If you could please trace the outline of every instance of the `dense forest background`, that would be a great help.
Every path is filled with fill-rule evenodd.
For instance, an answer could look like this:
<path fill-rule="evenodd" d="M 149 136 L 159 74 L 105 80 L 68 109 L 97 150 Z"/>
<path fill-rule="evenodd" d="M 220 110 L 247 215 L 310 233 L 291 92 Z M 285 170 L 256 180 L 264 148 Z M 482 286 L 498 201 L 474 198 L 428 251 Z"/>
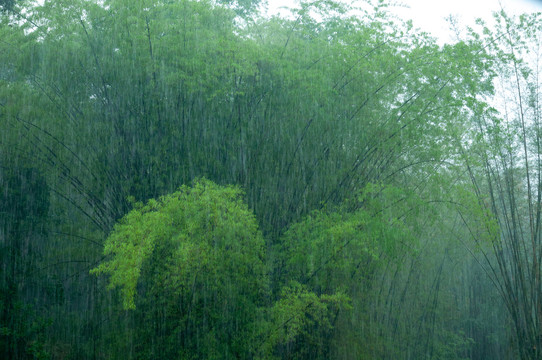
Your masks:
<path fill-rule="evenodd" d="M 542 152 L 541 95 L 542 17 L 538 14 L 511 17 L 501 11 L 492 24 L 457 30 L 457 42 L 444 45 L 390 13 L 386 1 L 361 2 L 358 9 L 333 0 L 302 1 L 287 17 L 262 17 L 257 0 L 59 0 L 42 2 L 2 0 L 0 18 L 0 357 L 7 359 L 542 359 Z"/>

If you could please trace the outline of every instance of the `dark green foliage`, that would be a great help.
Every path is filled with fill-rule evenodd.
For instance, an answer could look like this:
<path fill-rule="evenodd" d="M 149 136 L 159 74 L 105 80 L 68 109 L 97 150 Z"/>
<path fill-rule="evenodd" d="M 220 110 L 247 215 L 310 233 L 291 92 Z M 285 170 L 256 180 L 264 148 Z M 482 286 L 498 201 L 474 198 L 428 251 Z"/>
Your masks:
<path fill-rule="evenodd" d="M 47 224 L 49 204 L 49 190 L 44 179 L 35 168 L 26 168 L 10 167 L 0 172 L 0 225 L 0 303 L 0 354 L 7 359 L 14 358 L 28 358 L 47 359 L 47 353 L 44 347 L 45 336 L 49 326 L 48 320 L 38 313 L 40 304 L 35 303 L 34 292 L 42 287 L 48 287 L 46 282 L 35 284 L 37 279 L 32 272 L 40 262 L 41 248 L 38 244 L 47 238 Z"/>
<path fill-rule="evenodd" d="M 1 0 L 0 3 L 0 9 L 6 11 L 12 11 L 15 5 L 15 0 Z"/>

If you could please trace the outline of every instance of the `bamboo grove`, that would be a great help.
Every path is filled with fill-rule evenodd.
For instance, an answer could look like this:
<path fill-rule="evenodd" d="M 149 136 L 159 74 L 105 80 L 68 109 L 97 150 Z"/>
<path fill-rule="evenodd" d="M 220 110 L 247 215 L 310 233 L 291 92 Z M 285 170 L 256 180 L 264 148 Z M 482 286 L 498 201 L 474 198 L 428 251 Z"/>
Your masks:
<path fill-rule="evenodd" d="M 331 0 L 302 1 L 284 17 L 262 15 L 259 1 L 163 0 L 63 0 L 38 2 L 0 1 L 0 357 L 13 359 L 542 359 L 542 147 L 540 69 L 542 18 L 536 14 L 512 17 L 503 12 L 494 15 L 495 23 L 460 30 L 454 43 L 444 45 L 391 13 L 387 1 L 362 1 L 355 7 Z"/>

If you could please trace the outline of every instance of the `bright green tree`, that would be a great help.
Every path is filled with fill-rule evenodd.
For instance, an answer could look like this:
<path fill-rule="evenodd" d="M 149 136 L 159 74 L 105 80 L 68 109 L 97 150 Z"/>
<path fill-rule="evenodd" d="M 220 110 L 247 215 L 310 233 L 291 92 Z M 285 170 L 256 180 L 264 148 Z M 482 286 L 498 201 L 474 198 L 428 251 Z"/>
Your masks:
<path fill-rule="evenodd" d="M 134 209 L 121 219 L 105 242 L 104 254 L 110 258 L 91 272 L 109 274 L 109 288 L 120 287 L 124 308 L 134 310 L 139 303 L 142 308 L 140 314 L 150 313 L 147 320 L 153 323 L 159 322 L 159 330 L 142 330 L 146 336 L 154 336 L 154 341 L 139 345 L 140 351 L 152 357 L 211 358 L 251 358 L 253 354 L 253 343 L 261 317 L 261 307 L 267 291 L 264 261 L 264 242 L 254 217 L 241 198 L 242 192 L 237 187 L 221 187 L 207 180 L 197 180 L 192 187 L 184 186 L 176 192 L 156 200 L 149 200 L 145 205 L 136 204 Z M 166 318 L 155 318 L 156 311 Z"/>

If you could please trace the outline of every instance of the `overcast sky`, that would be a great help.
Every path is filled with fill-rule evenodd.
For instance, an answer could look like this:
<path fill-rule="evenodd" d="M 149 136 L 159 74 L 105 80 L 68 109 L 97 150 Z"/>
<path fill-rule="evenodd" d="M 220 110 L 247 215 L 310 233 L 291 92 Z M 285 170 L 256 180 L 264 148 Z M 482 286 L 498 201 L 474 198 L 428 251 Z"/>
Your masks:
<path fill-rule="evenodd" d="M 462 25 L 469 25 L 473 24 L 475 19 L 479 17 L 485 19 L 490 20 L 494 11 L 500 11 L 501 5 L 507 13 L 518 14 L 529 12 L 542 12 L 542 0 L 439 0 L 403 0 L 404 4 L 409 6 L 409 9 L 397 9 L 397 12 L 404 17 L 413 19 L 415 24 L 423 29 L 428 31 L 439 37 L 443 36 L 445 37 L 448 32 L 449 27 L 445 19 L 451 14 L 458 19 Z"/>
<path fill-rule="evenodd" d="M 445 19 L 451 14 L 458 19 L 461 25 L 468 25 L 473 24 L 475 18 L 479 17 L 490 20 L 493 11 L 499 11 L 502 7 L 509 13 L 518 14 L 526 12 L 542 12 L 542 0 L 396 0 L 409 8 L 397 8 L 395 12 L 402 17 L 413 20 L 415 26 L 429 32 L 438 37 L 443 41 L 449 40 L 449 27 Z M 268 0 L 269 8 L 271 12 L 275 12 L 278 7 L 285 6 L 290 6 L 295 3 L 293 0 Z"/>

